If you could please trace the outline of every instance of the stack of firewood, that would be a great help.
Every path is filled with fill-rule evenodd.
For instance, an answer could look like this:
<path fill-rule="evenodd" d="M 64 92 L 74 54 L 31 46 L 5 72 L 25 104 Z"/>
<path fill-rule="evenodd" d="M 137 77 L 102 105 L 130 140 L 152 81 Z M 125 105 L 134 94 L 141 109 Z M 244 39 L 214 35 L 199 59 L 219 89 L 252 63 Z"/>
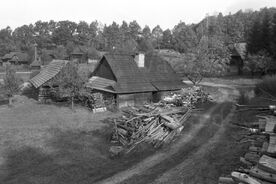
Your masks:
<path fill-rule="evenodd" d="M 182 130 L 184 126 L 184 122 L 191 116 L 192 109 L 188 108 L 177 108 L 169 110 L 155 106 L 150 105 L 146 105 L 139 108 L 132 107 L 127 109 L 123 111 L 124 115 L 119 118 L 113 120 L 114 124 L 114 128 L 111 140 L 114 144 L 120 144 L 125 150 L 127 154 L 134 149 L 139 143 L 145 142 L 151 144 L 156 148 L 157 148 L 172 141 L 175 136 L 179 134 Z"/>
<path fill-rule="evenodd" d="M 163 102 L 166 104 L 172 104 L 176 106 L 194 107 L 199 104 L 202 103 L 204 103 L 208 101 L 212 101 L 212 100 L 209 94 L 201 87 L 197 86 L 193 86 L 193 87 L 184 88 L 180 90 L 180 91 L 176 93 L 172 93 L 170 96 L 166 96 L 163 100 L 162 102 Z"/>
<path fill-rule="evenodd" d="M 248 152 L 243 156 L 245 157 L 240 157 L 240 161 L 243 163 L 243 167 L 237 169 L 231 173 L 231 176 L 227 177 L 220 177 L 218 183 L 221 184 L 237 184 L 241 183 L 252 184 L 269 184 L 276 183 L 276 120 L 275 116 L 258 116 L 261 118 L 259 121 L 252 124 L 252 128 L 248 128 L 248 135 L 244 135 L 242 139 L 239 141 L 240 143 L 251 142 L 251 146 L 249 147 Z M 256 128 L 259 131 L 251 131 Z"/>

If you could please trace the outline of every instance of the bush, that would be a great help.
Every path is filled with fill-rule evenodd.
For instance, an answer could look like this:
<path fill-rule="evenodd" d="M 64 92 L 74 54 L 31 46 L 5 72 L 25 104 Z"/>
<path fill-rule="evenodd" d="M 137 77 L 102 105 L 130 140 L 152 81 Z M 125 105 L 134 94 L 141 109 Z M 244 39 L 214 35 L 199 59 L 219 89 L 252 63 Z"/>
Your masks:
<path fill-rule="evenodd" d="M 276 96 L 276 75 L 271 75 L 273 76 L 265 76 L 261 82 L 256 85 L 256 91 L 257 95 L 259 93 L 269 93 L 271 95 Z"/>

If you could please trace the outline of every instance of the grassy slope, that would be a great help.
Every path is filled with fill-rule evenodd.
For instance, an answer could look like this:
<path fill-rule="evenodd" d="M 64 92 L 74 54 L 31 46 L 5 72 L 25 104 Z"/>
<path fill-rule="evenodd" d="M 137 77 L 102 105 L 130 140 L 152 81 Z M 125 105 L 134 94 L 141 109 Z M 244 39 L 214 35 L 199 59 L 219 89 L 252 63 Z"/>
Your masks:
<path fill-rule="evenodd" d="M 41 105 L 32 100 L 20 97 L 15 103 L 15 107 L 10 108 L 0 105 L 0 183 L 60 183 L 87 183 L 88 180 L 91 183 L 104 177 L 106 177 L 126 168 L 152 152 L 151 148 L 147 151 L 141 150 L 142 154 L 138 152 L 127 157 L 116 159 L 111 159 L 108 152 L 110 144 L 109 139 L 111 132 L 110 124 L 105 119 L 108 117 L 113 117 L 119 115 L 108 112 L 94 114 L 82 108 L 76 108 L 77 112 L 73 113 L 69 108 L 52 105 Z"/>

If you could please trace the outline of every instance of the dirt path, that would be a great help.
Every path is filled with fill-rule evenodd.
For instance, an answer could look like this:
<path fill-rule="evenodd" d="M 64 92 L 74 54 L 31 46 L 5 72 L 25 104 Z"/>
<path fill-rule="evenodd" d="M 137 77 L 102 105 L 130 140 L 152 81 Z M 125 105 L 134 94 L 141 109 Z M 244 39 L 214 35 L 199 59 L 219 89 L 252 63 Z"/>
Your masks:
<path fill-rule="evenodd" d="M 119 173 L 111 177 L 97 183 L 98 184 L 104 184 L 127 183 L 136 183 L 133 179 L 137 181 L 136 176 L 144 173 L 160 164 L 165 161 L 173 157 L 180 152 L 188 151 L 182 149 L 186 147 L 184 146 L 194 140 L 195 137 L 199 135 L 197 134 L 212 121 L 212 114 L 225 106 L 224 104 L 217 104 L 211 108 L 205 113 L 201 116 L 199 122 L 194 126 L 192 128 L 189 132 L 182 135 L 175 144 L 172 145 L 169 150 L 167 150 L 160 152 L 145 159 L 139 163 L 133 166 L 129 169 Z M 204 145 L 205 139 L 202 139 L 200 145 Z M 143 181 L 142 181 L 142 183 L 148 183 Z M 139 177 L 139 178 L 141 182 L 141 177 Z M 162 166 L 165 167 L 166 169 L 166 166 Z"/>
<path fill-rule="evenodd" d="M 129 169 L 114 175 L 97 183 L 98 184 L 114 184 L 118 183 L 127 184 L 141 184 L 152 183 L 156 184 L 163 183 L 180 183 L 180 181 L 185 181 L 185 176 L 187 177 L 196 176 L 197 172 L 194 168 L 195 164 L 200 160 L 204 160 L 204 156 L 208 153 L 219 140 L 225 131 L 225 125 L 230 120 L 234 110 L 232 105 L 229 101 L 229 97 L 234 89 L 228 90 L 224 88 L 221 92 L 218 99 L 216 99 L 217 103 L 206 112 L 203 114 L 198 114 L 199 120 L 189 131 L 184 133 L 170 148 L 159 152 L 143 160 Z M 238 93 L 234 95 L 239 95 Z"/>
<path fill-rule="evenodd" d="M 220 127 L 213 137 L 207 141 L 206 141 L 204 145 L 203 145 L 193 154 L 191 154 L 184 160 L 179 164 L 165 173 L 160 176 L 151 183 L 154 184 L 163 184 L 167 183 L 174 184 L 179 184 L 179 181 L 188 181 L 191 175 L 194 176 L 197 174 L 196 168 L 192 168 L 190 167 L 199 164 L 200 162 L 204 162 L 204 157 L 206 153 L 211 152 L 214 147 L 218 143 L 225 132 L 226 129 L 225 126 L 231 119 L 232 115 L 233 117 L 234 106 L 231 111 L 221 123 L 222 123 Z M 217 178 L 213 178 L 214 183 L 217 183 Z"/>

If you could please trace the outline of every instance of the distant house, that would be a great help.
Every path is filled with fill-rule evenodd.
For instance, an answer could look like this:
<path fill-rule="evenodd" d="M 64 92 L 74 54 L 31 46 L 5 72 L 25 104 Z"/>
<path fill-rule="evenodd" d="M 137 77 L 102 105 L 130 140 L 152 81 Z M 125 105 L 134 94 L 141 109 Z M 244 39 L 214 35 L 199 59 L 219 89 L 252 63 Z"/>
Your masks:
<path fill-rule="evenodd" d="M 243 70 L 244 62 L 246 55 L 246 43 L 235 43 L 231 48 L 231 58 L 229 66 L 230 68 L 230 73 L 235 74 L 241 75 Z"/>
<path fill-rule="evenodd" d="M 79 63 L 88 63 L 88 51 L 87 47 L 83 46 L 78 46 L 76 47 L 75 47 L 73 51 L 70 55 L 70 57 L 69 55 L 71 61 L 75 61 Z"/>
<path fill-rule="evenodd" d="M 131 106 L 136 104 L 140 104 L 151 101 L 158 101 L 165 92 L 173 91 L 181 89 L 184 85 L 181 80 L 181 79 L 167 62 L 161 58 L 156 54 L 149 54 L 145 55 L 141 53 L 137 54 L 118 54 L 105 54 L 100 61 L 94 71 L 92 76 L 86 86 L 94 91 L 94 92 L 101 92 L 106 99 L 114 98 L 118 107 Z"/>
<path fill-rule="evenodd" d="M 29 63 L 28 58 L 28 54 L 21 52 L 11 52 L 7 54 L 2 57 L 3 64 L 6 63 L 10 63 L 16 65 L 28 65 Z"/>

